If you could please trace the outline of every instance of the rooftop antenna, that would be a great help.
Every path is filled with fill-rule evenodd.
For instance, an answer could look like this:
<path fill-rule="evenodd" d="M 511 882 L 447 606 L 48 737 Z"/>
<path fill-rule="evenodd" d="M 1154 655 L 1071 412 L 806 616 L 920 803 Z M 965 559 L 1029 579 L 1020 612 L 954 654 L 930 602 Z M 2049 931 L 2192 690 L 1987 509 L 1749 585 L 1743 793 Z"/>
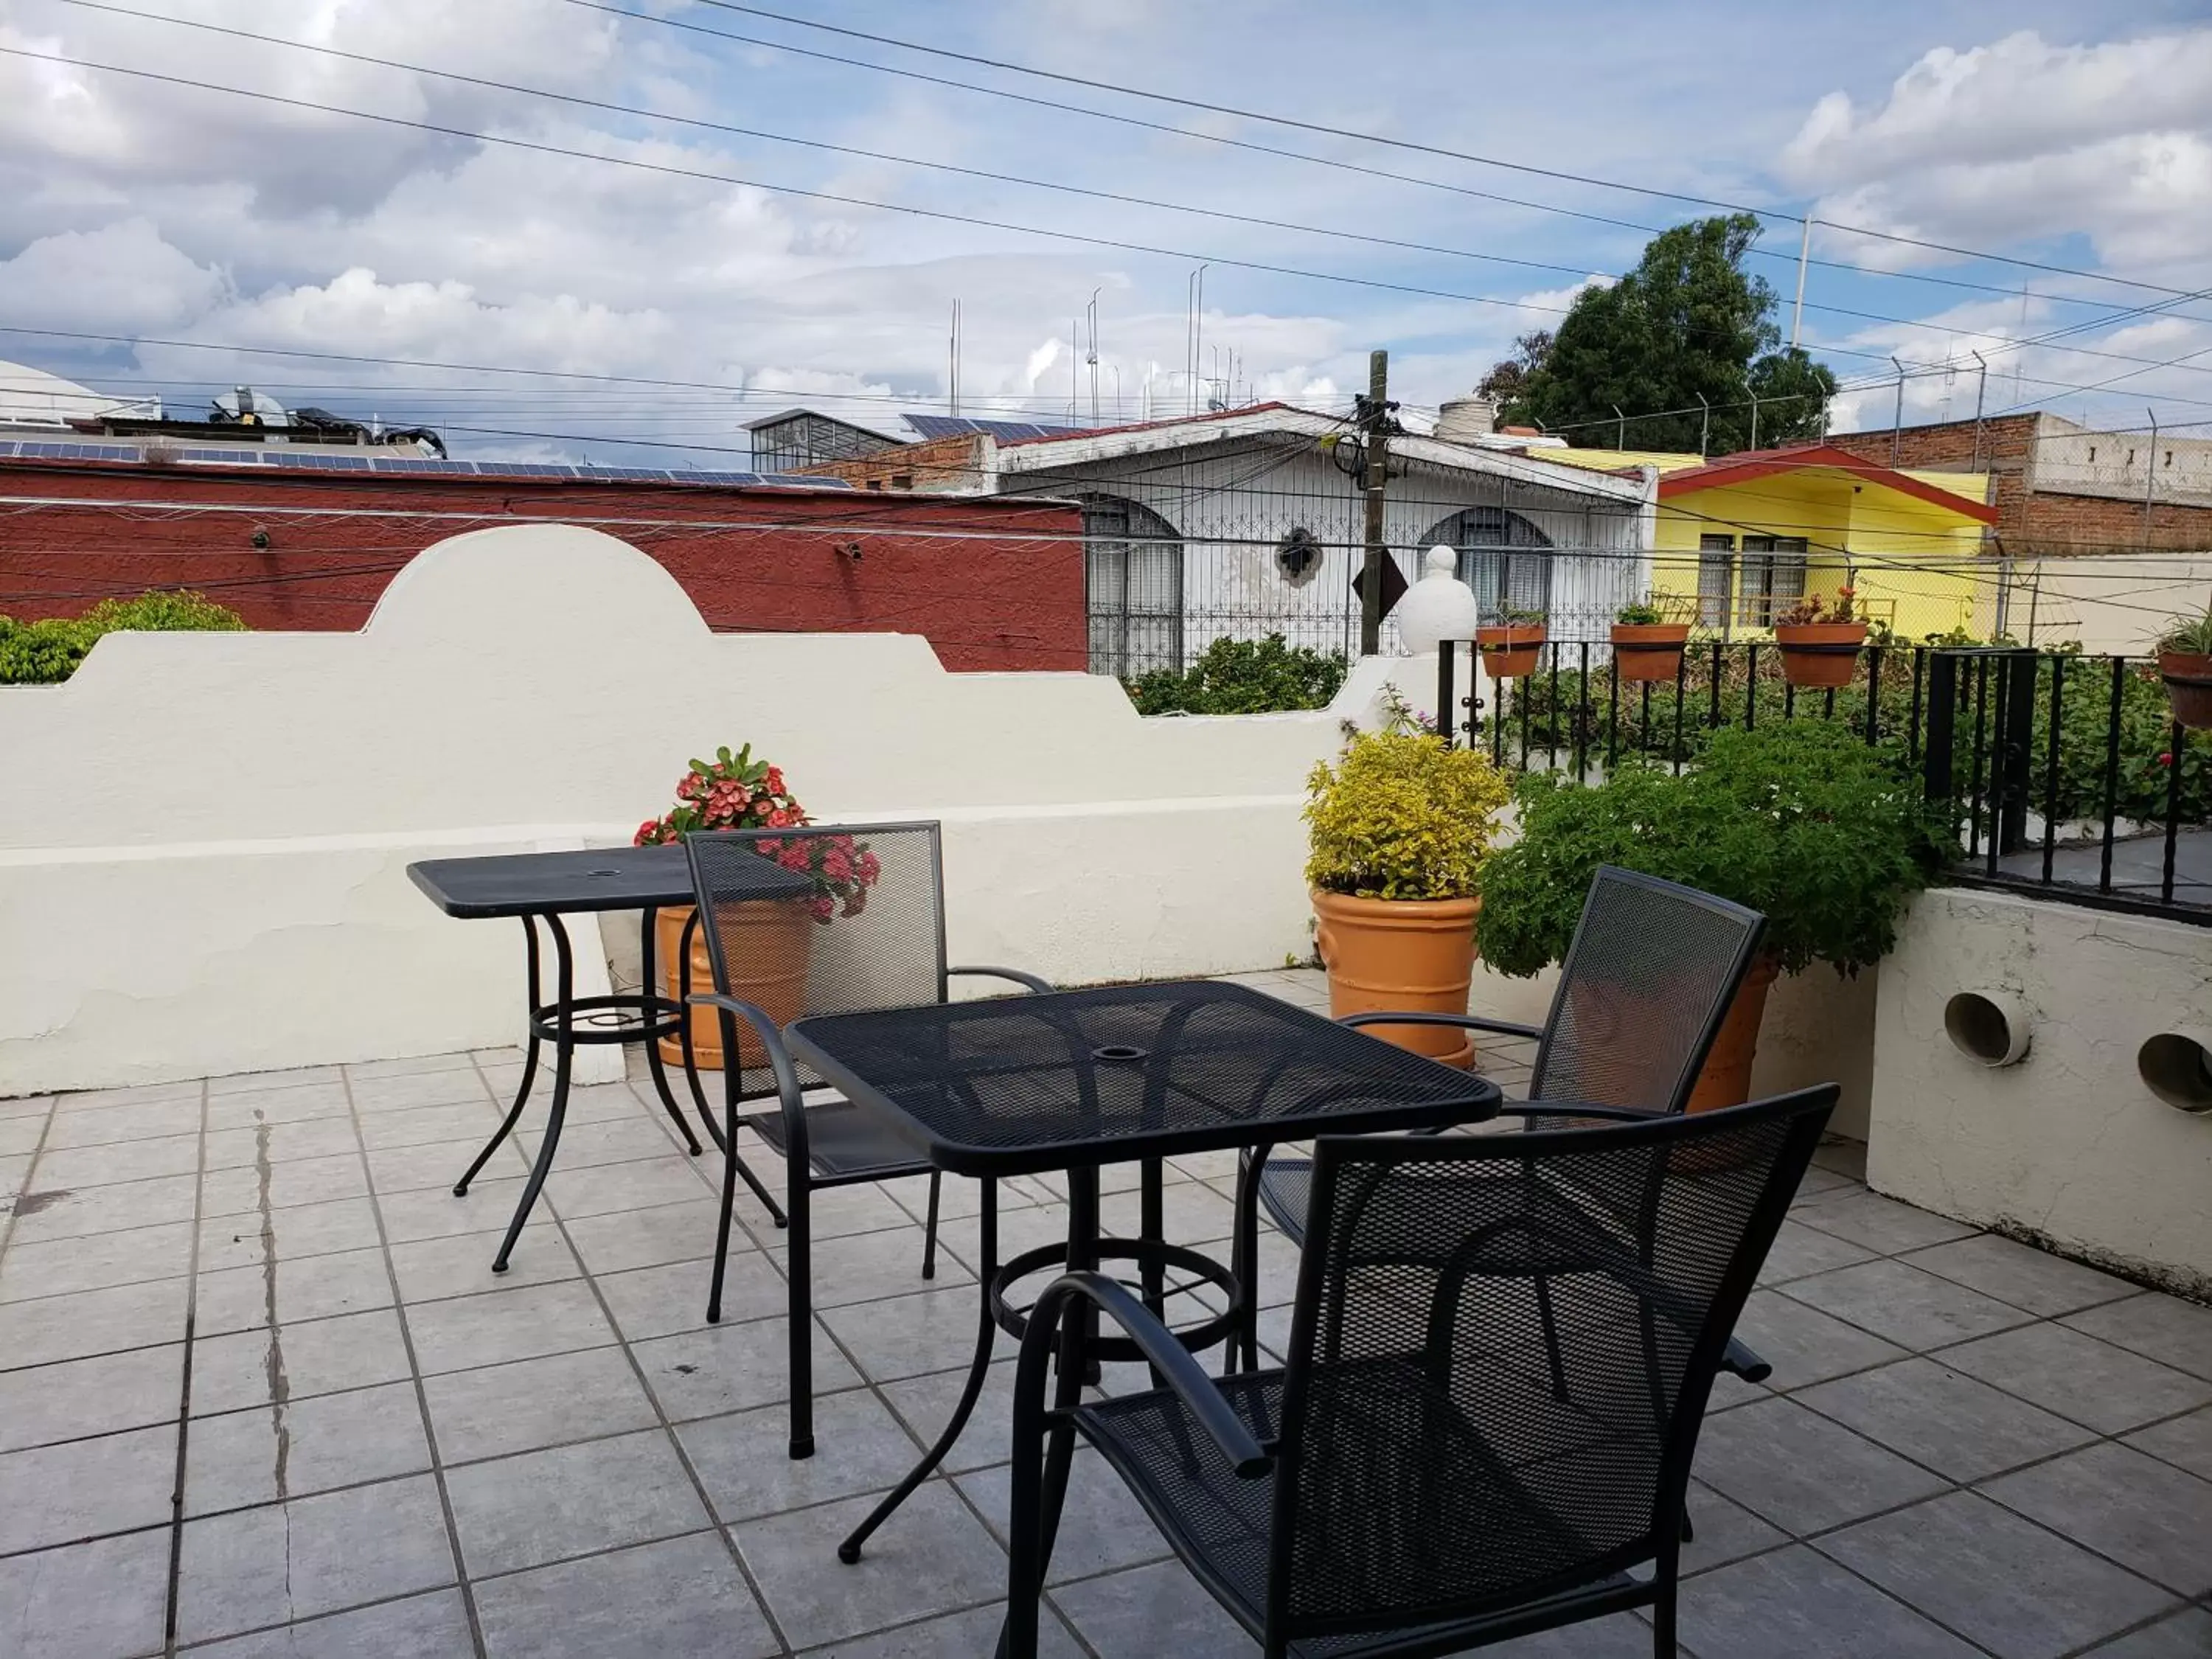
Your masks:
<path fill-rule="evenodd" d="M 951 303 L 948 386 L 950 414 L 957 417 L 960 412 L 960 380 L 962 346 L 962 307 L 959 299 L 954 299 Z"/>
<path fill-rule="evenodd" d="M 1071 319 L 1071 398 L 1068 408 L 1068 421 L 1072 427 L 1079 422 L 1079 325 L 1077 320 Z"/>
<path fill-rule="evenodd" d="M 1098 350 L 1098 296 L 1102 289 L 1094 288 L 1087 308 L 1089 348 L 1087 362 L 1089 370 L 1092 427 L 1097 428 L 1101 424 L 1099 401 Z"/>
<path fill-rule="evenodd" d="M 1203 305 L 1204 276 L 1209 265 L 1202 263 L 1194 274 L 1194 294 L 1190 371 L 1188 392 L 1189 413 L 1197 413 L 1198 385 L 1203 358 Z"/>

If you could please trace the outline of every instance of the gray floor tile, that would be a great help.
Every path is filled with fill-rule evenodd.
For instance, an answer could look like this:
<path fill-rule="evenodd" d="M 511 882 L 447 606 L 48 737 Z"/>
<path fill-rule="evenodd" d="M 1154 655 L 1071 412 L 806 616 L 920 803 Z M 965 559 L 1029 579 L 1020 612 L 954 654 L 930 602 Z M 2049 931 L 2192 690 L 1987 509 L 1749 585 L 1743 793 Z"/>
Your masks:
<path fill-rule="evenodd" d="M 369 1150 L 367 1155 L 372 1184 L 380 1194 L 427 1189 L 450 1190 L 475 1160 L 485 1135 L 480 1134 L 465 1140 L 428 1142 Z M 495 1152 L 477 1178 L 526 1176 L 530 1166 L 512 1139 Z"/>
<path fill-rule="evenodd" d="M 817 1449 L 811 1458 L 789 1457 L 790 1414 L 785 1404 L 687 1423 L 676 1431 L 721 1520 L 729 1524 L 775 1512 L 893 1487 L 919 1460 L 922 1449 L 881 1403 L 865 1389 L 817 1396 L 812 1413 Z"/>
<path fill-rule="evenodd" d="M 37 1150 L 43 1140 L 48 1119 L 45 1112 L 35 1115 L 0 1115 L 0 1155 L 10 1158 L 27 1157 Z"/>
<path fill-rule="evenodd" d="M 18 1155 L 0 1155 L 0 1205 L 11 1211 L 12 1202 L 27 1180 L 33 1158 L 27 1153 Z"/>
<path fill-rule="evenodd" d="M 366 1197 L 353 1197 L 273 1211 L 266 1217 L 247 1214 L 211 1218 L 200 1225 L 198 1267 L 203 1273 L 237 1267 L 258 1267 L 272 1250 L 281 1262 L 312 1256 L 377 1248 L 380 1243 L 374 1207 Z"/>
<path fill-rule="evenodd" d="M 204 1094 L 204 1082 L 194 1079 L 173 1079 L 88 1090 L 63 1091 L 55 1097 L 56 1109 L 61 1113 L 103 1109 L 115 1105 L 181 1100 L 199 1101 Z"/>
<path fill-rule="evenodd" d="M 211 1078 L 206 1083 L 210 1099 L 258 1093 L 308 1085 L 336 1083 L 343 1079 L 343 1069 L 337 1065 L 321 1065 L 231 1073 Z"/>
<path fill-rule="evenodd" d="M 162 1652 L 168 1578 L 169 1531 L 161 1528 L 80 1545 L 0 1559 L 0 1633 L 8 1637 L 9 1651 L 22 1659 L 129 1659 Z"/>
<path fill-rule="evenodd" d="M 206 1109 L 205 1125 L 210 1134 L 249 1131 L 264 1123 L 274 1125 L 312 1121 L 349 1119 L 351 1108 L 343 1085 L 335 1081 L 320 1081 L 240 1093 L 234 1096 L 211 1096 Z"/>
<path fill-rule="evenodd" d="M 191 1410 L 195 1417 L 274 1403 L 271 1376 L 281 1370 L 291 1400 L 402 1379 L 410 1374 L 406 1350 L 396 1315 L 388 1310 L 379 1310 L 285 1327 L 273 1334 L 266 1329 L 219 1336 L 194 1343 Z"/>
<path fill-rule="evenodd" d="M 0 1374 L 0 1452 L 174 1421 L 181 1408 L 183 1345 L 173 1344 Z"/>
<path fill-rule="evenodd" d="M 1785 1219 L 1767 1255 L 1758 1279 L 1761 1285 L 1775 1285 L 1872 1260 L 1872 1253 L 1859 1245 Z"/>
<path fill-rule="evenodd" d="M 519 1239 L 506 1273 L 495 1273 L 491 1267 L 505 1230 L 415 1241 L 392 1246 L 388 1253 L 402 1301 L 410 1304 L 474 1294 L 511 1291 L 523 1286 L 553 1283 L 579 1278 L 582 1269 L 562 1238 L 558 1225 L 550 1218 L 529 1222 Z"/>
<path fill-rule="evenodd" d="M 201 1127 L 201 1107 L 197 1099 L 125 1104 L 95 1109 L 76 1109 L 55 1113 L 48 1124 L 44 1144 L 49 1152 L 107 1146 L 125 1146 L 141 1139 L 196 1134 Z"/>
<path fill-rule="evenodd" d="M 1768 1386 L 1778 1390 L 1794 1389 L 1905 1357 L 1906 1351 L 1868 1332 L 1773 1291 L 1755 1291 L 1747 1300 L 1735 1334 L 1771 1364 L 1774 1371 Z"/>
<path fill-rule="evenodd" d="M 1943 1363 L 2105 1434 L 2116 1434 L 2212 1401 L 2212 1384 L 2061 1325 L 2043 1324 L 1984 1339 L 1944 1352 Z"/>
<path fill-rule="evenodd" d="M 447 1589 L 192 1648 L 193 1659 L 460 1659 L 474 1651 L 465 1606 L 459 1591 Z"/>
<path fill-rule="evenodd" d="M 604 1347 L 426 1377 L 423 1385 L 441 1460 L 451 1465 L 653 1426 L 657 1420 L 652 1405 L 621 1348 Z"/>
<path fill-rule="evenodd" d="M 575 1280 L 418 1304 L 409 1310 L 409 1327 L 422 1375 L 607 1345 L 616 1339 L 587 1282 Z"/>
<path fill-rule="evenodd" d="M 685 1149 L 672 1131 L 665 1115 L 656 1109 L 649 1114 L 628 1114 L 597 1121 L 568 1120 L 556 1153 L 556 1170 L 574 1170 L 684 1154 Z M 534 1125 L 515 1135 L 520 1154 L 530 1160 L 536 1157 L 540 1137 Z"/>
<path fill-rule="evenodd" d="M 1084 1449 L 1073 1461 L 1068 1490 L 1047 1582 L 1056 1584 L 1160 1559 L 1170 1553 L 1165 1540 L 1125 1485 L 1095 1453 Z M 1011 1465 L 1002 1465 L 960 1476 L 956 1483 L 984 1516 L 1003 1545 L 1007 1540 Z"/>
<path fill-rule="evenodd" d="M 507 1572 L 568 1558 L 706 1528 L 710 1519 L 665 1434 L 658 1430 L 467 1465 L 447 1472 L 447 1489 L 465 1559 L 471 1577 Z"/>
<path fill-rule="evenodd" d="M 1917 1358 L 1806 1389 L 1793 1397 L 1956 1482 L 1978 1480 L 2082 1444 L 2094 1437 L 2091 1431 L 1930 1359 Z"/>
<path fill-rule="evenodd" d="M 352 1081 L 392 1079 L 428 1073 L 453 1072 L 468 1073 L 475 1067 L 471 1054 L 467 1051 L 452 1051 L 427 1054 L 398 1056 L 363 1062 L 351 1062 L 343 1067 L 344 1075 Z"/>
<path fill-rule="evenodd" d="M 2083 1659 L 2212 1659 L 2212 1613 L 2191 1609 L 2095 1648 Z"/>
<path fill-rule="evenodd" d="M 453 1559 L 433 1478 L 422 1475 L 188 1522 L 182 1529 L 178 1614 L 179 1642 L 204 1640 L 439 1587 L 454 1580 Z"/>
<path fill-rule="evenodd" d="M 197 1176 L 187 1175 L 76 1190 L 51 1188 L 34 1178 L 27 1201 L 18 1201 L 9 1248 L 64 1239 L 86 1237 L 126 1229 L 191 1220 L 195 1213 Z"/>
<path fill-rule="evenodd" d="M 1682 1644 L 1702 1659 L 1972 1659 L 1975 1649 L 1802 1545 L 1750 1559 L 1686 1582 L 1681 1590 L 1679 1633 Z"/>
<path fill-rule="evenodd" d="M 719 1656 L 725 1659 L 754 1659 L 782 1650 L 720 1535 L 708 1533 L 653 1543 L 478 1583 L 474 1590 L 491 1659 L 599 1659 L 607 1655 Z"/>
<path fill-rule="evenodd" d="M 902 1620 L 915 1620 L 989 1601 L 1003 1595 L 1006 1559 L 984 1528 L 943 1481 L 929 1482 L 872 1539 L 861 1561 L 849 1567 L 835 1559 L 835 1545 L 866 1514 L 872 1502 L 865 1498 L 767 1517 L 736 1527 L 732 1534 L 777 1621 L 794 1649 L 845 1641 Z"/>
<path fill-rule="evenodd" d="M 653 1393 L 672 1422 L 750 1409 L 785 1400 L 789 1395 L 787 1319 L 775 1317 L 742 1323 L 729 1322 L 635 1344 L 632 1350 Z M 819 1395 L 858 1387 L 861 1379 L 817 1322 L 813 1333 L 813 1388 Z"/>
<path fill-rule="evenodd" d="M 626 1269 L 708 1259 L 713 1252 L 717 1221 L 717 1208 L 712 1198 L 701 1197 L 674 1205 L 660 1206 L 567 1220 L 563 1224 L 574 1249 L 592 1273 L 611 1273 Z"/>
<path fill-rule="evenodd" d="M 2054 1659 L 2171 1607 L 2172 1593 L 2087 1552 L 1974 1493 L 1959 1492 L 1863 1523 L 1820 1540 L 1820 1550 L 2003 1659 Z M 2022 1595 L 2022 1586 L 2034 1586 L 2033 1595 Z"/>
<path fill-rule="evenodd" d="M 1692 1481 L 1687 1505 L 1695 1536 L 1682 1546 L 1680 1570 L 1686 1574 L 1703 1571 L 1788 1542 L 1788 1535 L 1701 1482 Z"/>
<path fill-rule="evenodd" d="M 699 1164 L 673 1152 L 663 1158 L 581 1169 L 565 1169 L 558 1158 L 546 1184 L 545 1197 L 563 1220 L 618 1211 L 690 1200 L 712 1194 Z"/>
<path fill-rule="evenodd" d="M 987 1374 L 984 1389 L 959 1439 L 948 1452 L 941 1468 L 952 1475 L 1006 1462 L 1009 1459 L 1014 1361 L 1009 1358 L 994 1364 Z M 883 1387 L 881 1391 L 915 1436 L 924 1444 L 932 1444 L 948 1422 L 968 1380 L 964 1370 L 902 1380 Z"/>
<path fill-rule="evenodd" d="M 1708 1419 L 1700 1437 L 1694 1468 L 1698 1479 L 1774 1524 L 1798 1535 L 1838 1525 L 1942 1491 L 1944 1481 L 1789 1400 L 1753 1403 Z"/>
<path fill-rule="evenodd" d="M 0 1455 L 0 1554 L 73 1543 L 105 1534 L 166 1523 L 172 1518 L 178 1428 L 171 1424 Z"/>
<path fill-rule="evenodd" d="M 249 1126 L 212 1131 L 204 1137 L 204 1167 L 210 1170 L 254 1166 L 265 1157 L 271 1164 L 354 1153 L 359 1149 L 352 1118 L 338 1115 L 289 1121 L 258 1122 Z"/>
<path fill-rule="evenodd" d="M 282 1411 L 264 1407 L 195 1420 L 186 1443 L 185 1510 L 188 1516 L 198 1516 L 418 1473 L 432 1462 L 414 1385 L 409 1381 L 317 1396 L 289 1403 Z"/>
<path fill-rule="evenodd" d="M 58 1151 L 50 1146 L 40 1162 L 40 1184 L 43 1188 L 83 1188 L 196 1172 L 199 1167 L 199 1138 L 196 1124 L 192 1133 Z"/>
<path fill-rule="evenodd" d="M 935 1280 L 921 1279 L 924 1236 L 921 1227 L 907 1227 L 832 1239 L 815 1239 L 812 1248 L 812 1279 L 817 1309 L 825 1309 L 904 1295 L 921 1286 L 951 1287 L 973 1283 L 974 1276 L 957 1257 L 940 1249 Z M 779 1244 L 768 1252 L 780 1272 L 784 1268 L 786 1252 Z"/>
<path fill-rule="evenodd" d="M 2030 1322 L 2033 1316 L 1931 1273 L 1893 1260 L 1878 1260 L 1791 1282 L 1784 1293 L 1910 1349 L 1921 1350 L 1960 1341 Z"/>
<path fill-rule="evenodd" d="M 980 1291 L 973 1284 L 941 1290 L 926 1290 L 856 1307 L 830 1309 L 820 1316 L 872 1381 L 881 1382 L 964 1367 L 971 1361 L 975 1346 Z"/>
<path fill-rule="evenodd" d="M 504 1232 L 526 1185 L 526 1176 L 493 1179 L 489 1175 L 480 1177 L 465 1195 L 458 1197 L 444 1188 L 379 1194 L 375 1202 L 388 1240 L 394 1244 L 470 1233 Z"/>
<path fill-rule="evenodd" d="M 1172 1654 L 1177 1659 L 1254 1659 L 1261 1651 L 1180 1563 L 1167 1561 L 1058 1588 L 1051 1596 L 1080 1635 L 1103 1659 L 1147 1659 Z"/>
<path fill-rule="evenodd" d="M 1862 1191 L 1803 1205 L 1792 1212 L 1792 1219 L 1881 1254 L 1893 1254 L 1927 1247 L 1971 1235 L 1976 1230 L 1869 1192 Z"/>
<path fill-rule="evenodd" d="M 393 1296 L 383 1251 L 368 1249 L 286 1260 L 280 1255 L 272 1270 L 258 1266 L 229 1267 L 200 1275 L 195 1305 L 195 1330 L 207 1337 L 265 1326 L 271 1322 L 286 1325 L 392 1306 Z"/>
<path fill-rule="evenodd" d="M 1192 1245 L 1228 1240 L 1234 1229 L 1235 1205 L 1212 1188 L 1196 1182 L 1179 1181 L 1164 1185 L 1162 1194 L 1163 1235 L 1171 1243 Z M 1108 1233 L 1127 1237 L 1138 1237 L 1141 1227 L 1141 1199 L 1137 1192 L 1114 1194 L 1102 1202 L 1102 1219 Z"/>
<path fill-rule="evenodd" d="M 265 1171 L 252 1166 L 209 1171 L 201 1180 L 201 1215 L 211 1218 L 278 1209 L 366 1194 L 369 1189 L 367 1176 L 357 1152 L 271 1164 Z"/>
<path fill-rule="evenodd" d="M 185 1276 L 190 1271 L 192 1226 L 187 1221 L 106 1233 L 91 1238 L 59 1240 L 46 1243 L 13 1243 L 0 1259 L 0 1303 Z"/>
<path fill-rule="evenodd" d="M 2212 1407 L 2154 1425 L 2127 1437 L 2128 1444 L 2208 1480 L 2212 1480 Z"/>
<path fill-rule="evenodd" d="M 2212 1534 L 2212 1484 L 2124 1446 L 2107 1443 L 1998 1479 L 1983 1487 L 1987 1495 L 2122 1565 L 2186 1595 L 2201 1595 L 2212 1587 L 2212 1558 L 2204 1543 Z"/>
<path fill-rule="evenodd" d="M 183 1337 L 188 1298 L 186 1280 L 172 1279 L 0 1304 L 0 1371 L 114 1352 L 176 1342 Z"/>
<path fill-rule="evenodd" d="M 994 1652 L 1003 1619 L 1003 1608 L 995 1605 L 908 1625 L 870 1637 L 836 1642 L 828 1647 L 807 1650 L 808 1659 L 970 1659 Z M 1048 1604 L 1042 1612 L 1039 1649 L 1043 1659 L 1079 1659 L 1082 1651 Z"/>
<path fill-rule="evenodd" d="M 2064 1323 L 2202 1378 L 2212 1380 L 2212 1309 L 2162 1294 L 2153 1293 L 2093 1309 L 2068 1317 Z"/>
<path fill-rule="evenodd" d="M 706 1261 L 675 1263 L 599 1275 L 595 1281 L 625 1339 L 634 1342 L 708 1327 L 707 1308 L 711 1283 L 711 1266 Z M 735 1249 L 734 1241 L 726 1273 L 721 1313 L 725 1322 L 744 1322 L 783 1312 L 788 1307 L 789 1285 L 760 1250 Z"/>
<path fill-rule="evenodd" d="M 1983 1234 L 1911 1254 L 1904 1260 L 2040 1316 L 2053 1317 L 2136 1293 L 2136 1287 L 2124 1280 L 1995 1234 Z"/>
<path fill-rule="evenodd" d="M 349 1086 L 354 1106 L 362 1115 L 430 1105 L 480 1102 L 489 1103 L 491 1094 L 484 1079 L 471 1067 L 391 1076 L 349 1077 Z"/>
<path fill-rule="evenodd" d="M 371 1154 L 417 1145 L 441 1144 L 469 1147 L 452 1173 L 456 1180 L 475 1154 L 496 1129 L 502 1115 L 489 1098 L 366 1115 L 360 1121 L 360 1139 Z"/>

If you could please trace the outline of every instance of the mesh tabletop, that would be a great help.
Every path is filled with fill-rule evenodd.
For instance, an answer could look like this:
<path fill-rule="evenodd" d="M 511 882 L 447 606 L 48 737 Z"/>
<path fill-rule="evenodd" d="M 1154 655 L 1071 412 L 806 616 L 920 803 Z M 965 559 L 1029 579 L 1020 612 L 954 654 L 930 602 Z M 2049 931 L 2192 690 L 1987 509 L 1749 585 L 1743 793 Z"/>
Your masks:
<path fill-rule="evenodd" d="M 787 1038 L 796 1055 L 857 1103 L 884 1111 L 939 1168 L 969 1176 L 1005 1176 L 1343 1133 L 1356 1133 L 1457 1122 L 1490 1115 L 1500 1097 L 1496 1086 L 1242 986 L 1200 981 L 1122 987 L 810 1018 L 791 1026 Z"/>
<path fill-rule="evenodd" d="M 479 918 L 672 907 L 693 902 L 695 888 L 684 847 L 674 844 L 434 860 L 411 864 L 407 872 L 418 888 L 450 916 Z M 762 858 L 754 890 L 739 896 L 769 898 L 799 896 L 812 890 L 807 879 Z"/>

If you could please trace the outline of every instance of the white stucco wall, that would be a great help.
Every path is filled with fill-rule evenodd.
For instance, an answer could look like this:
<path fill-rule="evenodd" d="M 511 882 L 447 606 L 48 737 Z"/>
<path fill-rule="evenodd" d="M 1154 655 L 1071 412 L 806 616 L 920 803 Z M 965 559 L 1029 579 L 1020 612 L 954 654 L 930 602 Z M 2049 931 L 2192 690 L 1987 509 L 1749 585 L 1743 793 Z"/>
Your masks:
<path fill-rule="evenodd" d="M 66 685 L 0 691 L 0 1095 L 452 1049 L 515 1040 L 522 966 L 516 925 L 445 919 L 406 880 L 407 863 L 455 853 L 627 842 L 641 819 L 665 809 L 689 757 L 748 740 L 781 763 L 817 819 L 933 817 L 945 822 L 951 952 L 1079 981 L 1273 966 L 1308 948 L 1299 807 L 1310 765 L 1337 750 L 1343 718 L 1364 714 L 1389 665 L 1364 663 L 1334 710 L 1220 720 L 1140 720 L 1115 684 L 1084 674 L 947 674 L 917 636 L 711 634 L 672 578 L 626 544 L 574 526 L 533 526 L 467 533 L 418 556 L 360 634 L 112 634 Z M 1433 659 L 1397 665 L 1415 700 L 1434 687 Z"/>
<path fill-rule="evenodd" d="M 1869 1179 L 1875 1189 L 1976 1224 L 2001 1228 L 2200 1297 L 2212 1292 L 2212 1115 L 2192 1116 L 2160 1102 L 2139 1079 L 2136 1055 L 2145 1039 L 2166 1030 L 2212 1027 L 2212 931 L 1996 893 L 1937 889 L 1917 899 L 1894 953 L 1882 964 L 1877 994 Z M 1959 992 L 2006 994 L 2027 1012 L 2031 1047 L 2018 1064 L 1991 1070 L 1959 1054 L 1944 1034 L 1945 1004 Z"/>

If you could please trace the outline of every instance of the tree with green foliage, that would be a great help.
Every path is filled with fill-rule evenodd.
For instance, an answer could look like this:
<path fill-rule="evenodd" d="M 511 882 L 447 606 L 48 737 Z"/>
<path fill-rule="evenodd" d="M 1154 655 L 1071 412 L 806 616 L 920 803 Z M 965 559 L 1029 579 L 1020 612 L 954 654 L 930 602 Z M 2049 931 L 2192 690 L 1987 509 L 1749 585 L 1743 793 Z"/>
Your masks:
<path fill-rule="evenodd" d="M 1500 420 L 1562 432 L 1575 446 L 1693 451 L 1700 445 L 1702 395 L 1711 410 L 1706 451 L 1716 455 L 1753 447 L 1753 398 L 1758 400 L 1757 442 L 1762 447 L 1817 437 L 1826 401 L 1838 388 L 1833 373 L 1796 347 L 1780 347 L 1775 292 L 1763 278 L 1746 274 L 1742 264 L 1760 228 L 1753 215 L 1740 214 L 1698 220 L 1665 230 L 1648 245 L 1637 267 L 1615 284 L 1585 289 L 1541 354 L 1532 356 L 1527 339 L 1485 380 L 1507 391 Z"/>
<path fill-rule="evenodd" d="M 237 631 L 247 626 L 239 614 L 195 592 L 156 590 L 130 599 L 104 599 L 76 618 L 54 617 L 24 623 L 0 615 L 0 685 L 57 684 L 69 679 L 100 637 L 116 631 Z"/>
<path fill-rule="evenodd" d="M 1140 714 L 1246 714 L 1324 708 L 1332 701 L 1349 671 L 1345 654 L 1288 645 L 1281 634 L 1272 634 L 1258 641 L 1220 638 L 1212 641 L 1188 671 L 1156 670 L 1124 683 Z"/>

